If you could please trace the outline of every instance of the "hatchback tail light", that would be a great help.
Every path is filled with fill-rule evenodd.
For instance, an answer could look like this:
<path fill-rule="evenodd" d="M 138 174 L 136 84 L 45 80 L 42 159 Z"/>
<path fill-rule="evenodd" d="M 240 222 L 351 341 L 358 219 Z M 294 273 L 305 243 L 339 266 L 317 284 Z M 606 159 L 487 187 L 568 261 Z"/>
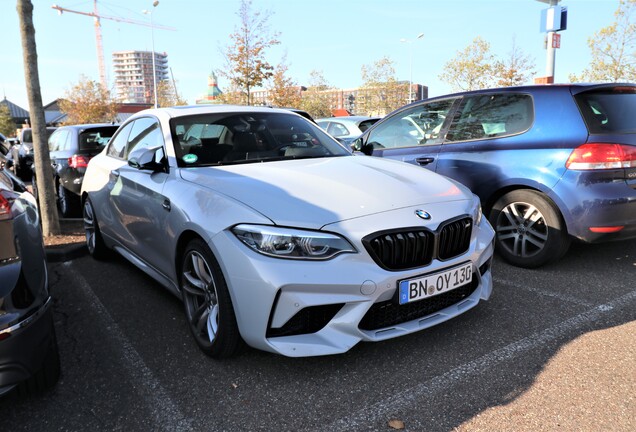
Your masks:
<path fill-rule="evenodd" d="M 587 143 L 573 150 L 566 163 L 566 168 L 576 170 L 595 170 L 612 169 L 631 168 L 636 167 L 636 147 L 628 145 L 605 143 Z"/>
<path fill-rule="evenodd" d="M 11 207 L 12 203 L 14 199 L 10 194 L 6 192 L 0 191 L 0 221 L 4 220 L 8 220 L 12 218 Z"/>
<path fill-rule="evenodd" d="M 87 167 L 89 160 L 89 158 L 85 156 L 81 155 L 73 155 L 72 157 L 68 158 L 68 163 L 69 167 L 74 168 L 83 168 Z"/>

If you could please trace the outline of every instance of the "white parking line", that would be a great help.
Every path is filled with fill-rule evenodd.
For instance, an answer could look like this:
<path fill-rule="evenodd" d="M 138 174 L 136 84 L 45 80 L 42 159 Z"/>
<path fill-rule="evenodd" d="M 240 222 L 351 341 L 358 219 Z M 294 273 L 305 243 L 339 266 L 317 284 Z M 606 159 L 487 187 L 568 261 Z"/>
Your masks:
<path fill-rule="evenodd" d="M 368 427 L 371 423 L 383 420 L 425 397 L 430 397 L 439 392 L 446 391 L 455 384 L 485 371 L 543 345 L 577 329 L 589 327 L 590 323 L 597 321 L 603 316 L 608 314 L 615 308 L 624 306 L 636 300 L 636 290 L 607 303 L 597 306 L 571 318 L 532 335 L 489 353 L 475 360 L 455 368 L 430 380 L 400 392 L 386 399 L 369 406 L 335 422 L 321 430 L 338 431 L 360 430 L 364 426 Z"/>
<path fill-rule="evenodd" d="M 563 295 L 557 292 L 531 287 L 524 284 L 511 282 L 503 279 L 497 278 L 493 278 L 493 282 L 520 289 L 544 296 L 549 297 L 555 298 L 562 301 L 572 303 L 583 306 L 590 307 L 594 304 L 593 303 L 583 300 L 571 297 L 572 296 Z"/>
<path fill-rule="evenodd" d="M 78 282 L 96 312 L 95 316 L 103 328 L 108 328 L 108 335 L 117 341 L 116 346 L 121 347 L 120 355 L 123 361 L 123 366 L 130 375 L 135 387 L 139 389 L 138 396 L 152 415 L 154 424 L 151 430 L 180 431 L 194 431 L 190 420 L 185 417 L 170 397 L 168 393 L 146 365 L 141 357 L 116 323 L 83 276 L 73 268 L 71 260 L 63 263 L 72 275 L 72 279 Z"/>

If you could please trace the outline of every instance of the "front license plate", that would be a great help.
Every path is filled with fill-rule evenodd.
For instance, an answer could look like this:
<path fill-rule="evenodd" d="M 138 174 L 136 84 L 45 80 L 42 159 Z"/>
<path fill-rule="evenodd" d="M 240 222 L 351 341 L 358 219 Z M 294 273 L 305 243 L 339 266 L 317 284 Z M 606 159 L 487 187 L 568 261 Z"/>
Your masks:
<path fill-rule="evenodd" d="M 399 304 L 403 304 L 434 296 L 449 291 L 466 284 L 472 282 L 472 263 L 469 262 L 447 270 L 413 279 L 400 281 L 399 284 Z"/>

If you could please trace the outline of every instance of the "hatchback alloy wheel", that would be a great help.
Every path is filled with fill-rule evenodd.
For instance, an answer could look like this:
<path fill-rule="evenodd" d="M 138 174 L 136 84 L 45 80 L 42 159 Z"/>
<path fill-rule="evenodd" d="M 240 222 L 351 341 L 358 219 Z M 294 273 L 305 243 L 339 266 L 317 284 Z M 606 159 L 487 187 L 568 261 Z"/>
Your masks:
<path fill-rule="evenodd" d="M 78 200 L 75 195 L 64 187 L 62 183 L 58 183 L 57 197 L 58 207 L 62 216 L 65 217 L 72 217 L 79 213 L 78 204 L 79 204 Z"/>
<path fill-rule="evenodd" d="M 60 182 L 58 185 L 58 206 L 62 216 L 66 217 L 69 213 L 69 203 L 66 191 L 62 184 Z"/>
<path fill-rule="evenodd" d="M 236 353 L 242 344 L 232 304 L 226 284 L 219 267 L 206 244 L 200 240 L 196 239 L 191 241 L 185 251 L 181 267 L 181 287 L 186 317 L 191 331 L 198 345 L 207 355 L 217 358 L 227 357 Z"/>
<path fill-rule="evenodd" d="M 496 251 L 509 263 L 522 267 L 533 268 L 540 266 L 548 262 L 557 260 L 563 256 L 567 250 L 571 241 L 561 217 L 556 208 L 545 196 L 538 192 L 530 190 L 518 190 L 510 192 L 499 199 L 494 205 L 490 215 L 490 221 L 496 232 Z"/>
<path fill-rule="evenodd" d="M 496 231 L 501 244 L 505 247 L 513 254 L 525 258 L 533 256 L 540 252 L 544 248 L 549 236 L 548 230 L 545 219 L 539 210 L 530 203 L 516 202 L 508 205 L 501 212 L 497 222 Z"/>

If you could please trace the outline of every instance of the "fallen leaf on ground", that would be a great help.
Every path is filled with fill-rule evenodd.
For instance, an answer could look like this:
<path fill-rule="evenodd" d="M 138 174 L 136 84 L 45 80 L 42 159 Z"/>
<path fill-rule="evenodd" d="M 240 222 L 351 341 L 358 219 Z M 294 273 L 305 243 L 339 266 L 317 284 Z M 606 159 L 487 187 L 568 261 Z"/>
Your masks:
<path fill-rule="evenodd" d="M 392 429 L 401 430 L 405 428 L 405 425 L 403 421 L 395 419 L 393 419 L 388 422 L 388 426 L 392 428 Z"/>

